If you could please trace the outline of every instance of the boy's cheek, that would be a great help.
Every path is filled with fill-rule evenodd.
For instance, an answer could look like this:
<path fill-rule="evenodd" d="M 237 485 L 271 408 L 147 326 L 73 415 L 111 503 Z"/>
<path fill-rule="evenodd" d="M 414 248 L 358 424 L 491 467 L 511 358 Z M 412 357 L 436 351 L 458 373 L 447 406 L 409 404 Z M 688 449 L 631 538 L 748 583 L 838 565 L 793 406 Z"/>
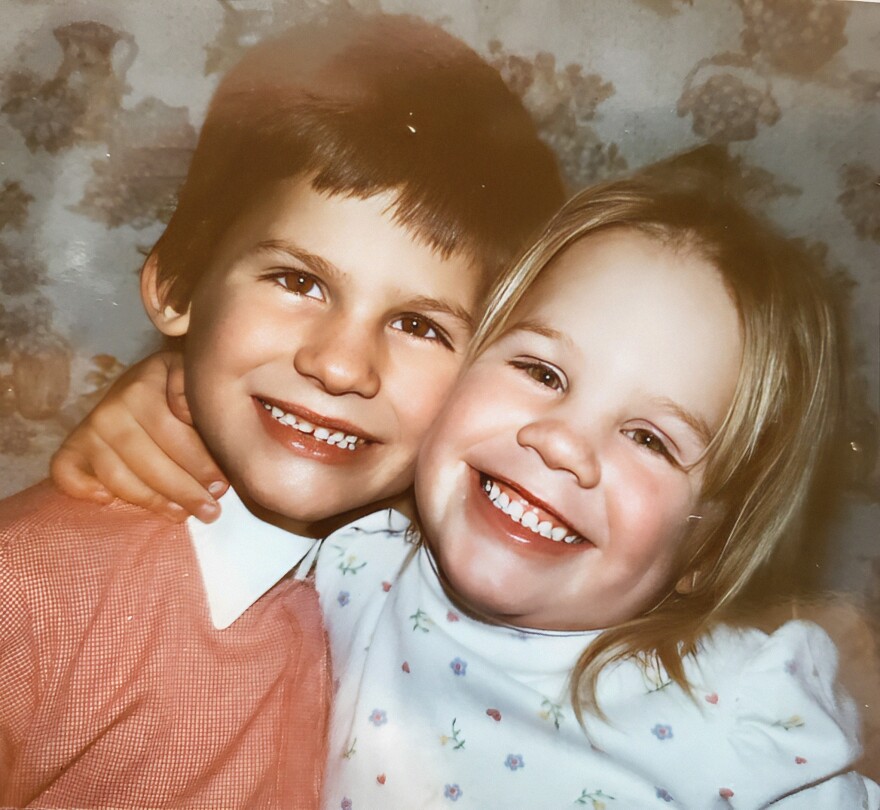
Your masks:
<path fill-rule="evenodd" d="M 420 366 L 418 375 L 412 384 L 401 389 L 398 396 L 400 417 L 404 432 L 421 443 L 429 429 L 443 409 L 457 376 L 459 363 L 450 363 L 434 365 L 424 361 Z"/>

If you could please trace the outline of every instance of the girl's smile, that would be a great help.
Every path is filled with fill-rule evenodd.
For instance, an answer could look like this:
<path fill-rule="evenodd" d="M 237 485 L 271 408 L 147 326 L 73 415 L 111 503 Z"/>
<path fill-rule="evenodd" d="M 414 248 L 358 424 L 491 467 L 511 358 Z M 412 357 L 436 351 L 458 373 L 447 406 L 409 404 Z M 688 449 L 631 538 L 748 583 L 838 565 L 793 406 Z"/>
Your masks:
<path fill-rule="evenodd" d="M 702 453 L 730 407 L 741 358 L 740 324 L 736 308 L 716 269 L 694 253 L 676 250 L 638 231 L 617 229 L 594 234 L 570 246 L 541 276 L 513 315 L 507 332 L 482 352 L 461 379 L 424 444 L 417 473 L 418 503 L 427 538 L 449 583 L 462 600 L 479 613 L 515 625 L 547 629 L 598 629 L 626 620 L 655 605 L 676 580 L 688 540 L 687 516 L 698 509 L 703 472 Z"/>

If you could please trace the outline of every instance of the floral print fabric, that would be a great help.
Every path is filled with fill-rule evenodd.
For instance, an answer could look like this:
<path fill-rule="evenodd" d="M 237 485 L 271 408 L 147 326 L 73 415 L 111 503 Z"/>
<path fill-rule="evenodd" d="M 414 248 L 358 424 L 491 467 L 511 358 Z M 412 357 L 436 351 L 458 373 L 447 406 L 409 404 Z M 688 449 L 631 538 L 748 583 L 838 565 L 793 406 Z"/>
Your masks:
<path fill-rule="evenodd" d="M 718 629 L 687 667 L 695 698 L 689 698 L 660 672 L 627 661 L 600 677 L 598 698 L 609 722 L 587 715 L 584 729 L 577 722 L 568 697 L 570 668 L 597 633 L 539 633 L 483 624 L 462 613 L 442 592 L 429 552 L 405 541 L 406 520 L 394 512 L 381 512 L 329 537 L 318 558 L 316 580 L 329 630 L 337 682 L 324 801 L 327 810 L 373 810 L 377 808 L 607 808 L 758 808 L 776 801 L 782 807 L 880 807 L 880 788 L 846 769 L 858 755 L 857 720 L 852 702 L 835 693 L 836 652 L 824 632 L 810 623 L 790 622 L 770 636 L 755 630 Z"/>

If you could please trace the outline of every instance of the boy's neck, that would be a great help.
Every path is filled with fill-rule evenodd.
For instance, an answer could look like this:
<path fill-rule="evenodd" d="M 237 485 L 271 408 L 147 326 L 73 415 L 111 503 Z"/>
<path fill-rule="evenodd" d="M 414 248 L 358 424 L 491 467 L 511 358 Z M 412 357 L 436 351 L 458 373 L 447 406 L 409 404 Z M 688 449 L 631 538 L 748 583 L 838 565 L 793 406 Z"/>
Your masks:
<path fill-rule="evenodd" d="M 364 516 L 383 509 L 394 508 L 412 521 L 415 516 L 415 507 L 411 489 L 405 492 L 316 522 L 304 522 L 293 519 L 267 509 L 237 491 L 242 501 L 251 513 L 262 520 L 299 536 L 320 539 L 325 537 L 340 528 Z"/>

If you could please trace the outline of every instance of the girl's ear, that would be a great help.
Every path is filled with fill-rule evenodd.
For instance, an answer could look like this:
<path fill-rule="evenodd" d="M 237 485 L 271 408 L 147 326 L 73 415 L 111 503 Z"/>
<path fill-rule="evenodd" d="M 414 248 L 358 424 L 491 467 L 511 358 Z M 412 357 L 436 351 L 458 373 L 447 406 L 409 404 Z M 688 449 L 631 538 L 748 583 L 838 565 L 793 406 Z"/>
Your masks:
<path fill-rule="evenodd" d="M 179 312 L 172 306 L 167 304 L 167 288 L 159 283 L 158 276 L 158 261 L 155 252 L 151 252 L 144 265 L 141 272 L 140 286 L 141 296 L 149 318 L 162 333 L 169 337 L 178 337 L 186 334 L 189 325 L 190 311 L 189 305 L 184 312 Z"/>

